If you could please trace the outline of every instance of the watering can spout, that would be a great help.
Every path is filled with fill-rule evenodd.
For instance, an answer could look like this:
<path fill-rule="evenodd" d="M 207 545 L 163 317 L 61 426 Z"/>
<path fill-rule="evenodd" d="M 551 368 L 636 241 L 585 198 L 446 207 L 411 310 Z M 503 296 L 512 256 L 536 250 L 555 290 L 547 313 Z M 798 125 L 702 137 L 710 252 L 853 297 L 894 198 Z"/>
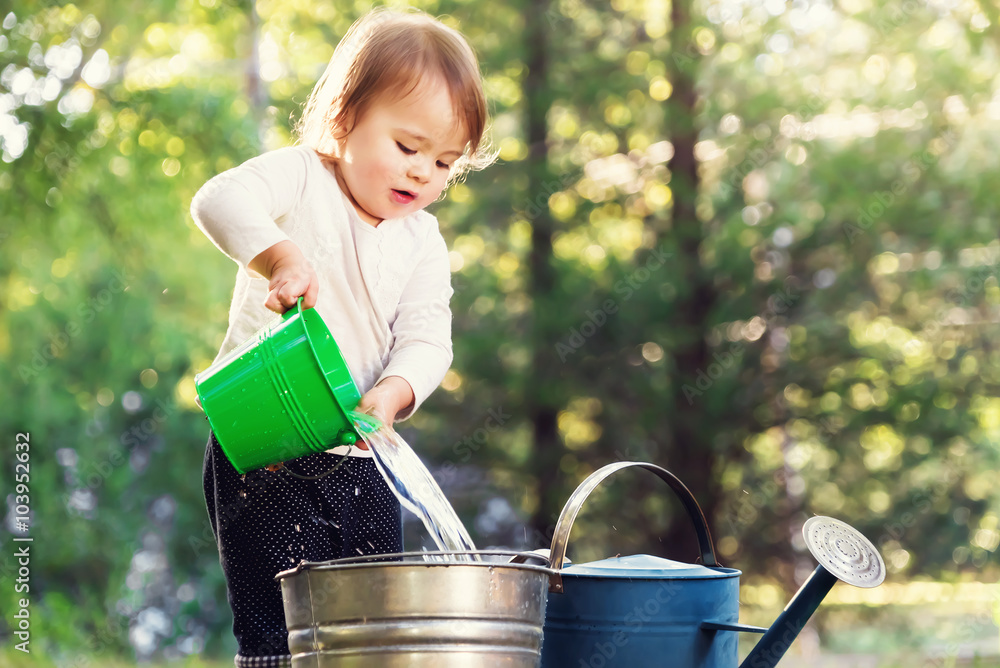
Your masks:
<path fill-rule="evenodd" d="M 816 516 L 807 520 L 802 529 L 807 547 L 819 564 L 743 662 L 739 668 L 774 668 L 835 583 L 839 580 L 858 587 L 871 588 L 881 584 L 885 576 L 885 566 L 880 554 L 867 538 L 853 527 L 832 518 Z"/>

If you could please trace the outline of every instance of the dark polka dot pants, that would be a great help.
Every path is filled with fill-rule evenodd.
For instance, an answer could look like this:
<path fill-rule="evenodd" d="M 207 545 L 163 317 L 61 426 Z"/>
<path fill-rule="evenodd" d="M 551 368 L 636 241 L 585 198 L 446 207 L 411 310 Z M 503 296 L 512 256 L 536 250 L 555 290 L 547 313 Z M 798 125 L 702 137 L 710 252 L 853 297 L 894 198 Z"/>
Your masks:
<path fill-rule="evenodd" d="M 235 661 L 237 667 L 291 666 L 280 586 L 274 575 L 303 561 L 320 561 L 362 555 L 402 552 L 401 507 L 370 458 L 351 457 L 332 474 L 312 482 L 291 476 L 287 470 L 269 471 L 262 469 L 241 475 L 232 467 L 212 433 L 206 448 L 203 477 L 207 508 L 219 548 L 220 560 L 227 584 L 228 599 L 234 615 L 233 631 L 240 649 Z M 298 474 L 313 476 L 329 471 L 342 457 L 320 452 L 285 464 Z"/>

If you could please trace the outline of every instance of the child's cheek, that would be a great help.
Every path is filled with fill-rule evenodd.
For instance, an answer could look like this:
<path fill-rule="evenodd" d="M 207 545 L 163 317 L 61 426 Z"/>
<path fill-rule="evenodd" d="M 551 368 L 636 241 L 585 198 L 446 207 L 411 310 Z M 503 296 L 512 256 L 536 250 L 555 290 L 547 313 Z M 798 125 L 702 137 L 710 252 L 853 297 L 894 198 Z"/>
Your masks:
<path fill-rule="evenodd" d="M 375 183 L 387 183 L 391 181 L 393 173 L 390 167 L 383 163 L 376 163 L 372 165 L 370 174 L 367 176 Z"/>

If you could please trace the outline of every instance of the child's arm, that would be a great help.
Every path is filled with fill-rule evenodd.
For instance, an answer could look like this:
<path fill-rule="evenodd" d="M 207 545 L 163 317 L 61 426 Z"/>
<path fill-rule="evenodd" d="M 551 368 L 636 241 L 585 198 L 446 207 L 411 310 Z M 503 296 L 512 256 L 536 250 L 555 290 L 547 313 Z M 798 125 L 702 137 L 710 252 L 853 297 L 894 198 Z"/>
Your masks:
<path fill-rule="evenodd" d="M 317 282 L 312 269 L 279 223 L 291 212 L 303 195 L 311 155 L 298 148 L 286 148 L 263 154 L 217 176 L 206 183 L 193 198 L 191 211 L 194 221 L 216 246 L 252 276 L 260 275 L 269 280 L 271 293 L 268 297 L 267 308 L 280 312 L 293 305 L 297 296 L 304 295 L 307 308 L 315 304 Z"/>
<path fill-rule="evenodd" d="M 447 246 L 437 229 L 434 229 L 402 291 L 392 326 L 393 340 L 388 363 L 372 392 L 384 391 L 392 394 L 384 402 L 386 414 L 392 420 L 406 420 L 439 385 L 452 362 L 451 320 L 450 299 L 452 295 L 450 263 Z M 382 401 L 379 394 L 369 399 L 367 395 L 361 400 Z"/>

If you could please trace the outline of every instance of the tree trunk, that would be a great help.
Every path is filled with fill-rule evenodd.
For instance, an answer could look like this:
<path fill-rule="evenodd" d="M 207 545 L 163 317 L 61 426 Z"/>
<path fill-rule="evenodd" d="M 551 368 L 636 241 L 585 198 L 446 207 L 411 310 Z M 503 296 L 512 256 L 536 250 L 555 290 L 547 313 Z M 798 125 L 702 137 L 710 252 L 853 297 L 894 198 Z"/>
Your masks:
<path fill-rule="evenodd" d="M 563 451 L 557 428 L 558 398 L 556 391 L 561 373 L 554 351 L 554 342 L 559 339 L 558 319 L 553 316 L 557 300 L 555 271 L 552 262 L 553 223 L 546 202 L 549 191 L 543 186 L 553 181 L 548 165 L 547 127 L 546 116 L 552 100 L 548 90 L 548 34 L 546 24 L 549 0 L 530 3 L 525 13 L 526 60 L 528 71 L 525 82 L 525 133 L 529 149 L 527 169 L 529 176 L 528 201 L 536 203 L 539 212 L 532 222 L 531 249 L 529 257 L 529 293 L 533 299 L 532 320 L 532 375 L 525 393 L 526 412 L 531 422 L 534 446 L 531 468 L 534 473 L 538 503 L 530 522 L 535 542 L 545 544 L 551 535 L 561 504 L 556 483 Z"/>
<path fill-rule="evenodd" d="M 250 52 L 246 61 L 245 80 L 246 92 L 251 114 L 254 119 L 257 130 L 258 146 L 263 150 L 265 146 L 265 141 L 267 129 L 265 109 L 266 105 L 264 89 L 260 77 L 259 45 L 260 37 L 259 17 L 256 11 L 256 3 L 250 3 L 247 16 L 250 39 Z"/>
<path fill-rule="evenodd" d="M 711 279 L 701 266 L 700 251 L 706 232 L 696 213 L 696 202 L 700 184 L 694 148 L 697 141 L 695 76 L 700 57 L 691 36 L 693 28 L 690 15 L 690 0 L 675 0 L 672 4 L 672 55 L 668 64 L 674 91 L 668 102 L 669 135 L 674 146 L 674 155 L 669 164 L 673 194 L 672 228 L 679 252 L 678 263 L 683 269 L 683 283 L 690 288 L 680 287 L 676 308 L 676 321 L 688 334 L 680 338 L 674 356 L 673 408 L 674 422 L 670 427 L 671 447 L 666 467 L 680 477 L 696 497 L 711 525 L 718 506 L 719 488 L 713 477 L 712 429 L 720 426 L 716 416 L 707 413 L 709 403 L 696 400 L 693 406 L 681 388 L 687 383 L 693 384 L 700 370 L 704 372 L 712 361 L 706 340 L 710 315 L 717 298 Z M 687 518 L 678 512 L 664 539 L 670 554 L 686 560 L 698 554 L 696 537 Z"/>

